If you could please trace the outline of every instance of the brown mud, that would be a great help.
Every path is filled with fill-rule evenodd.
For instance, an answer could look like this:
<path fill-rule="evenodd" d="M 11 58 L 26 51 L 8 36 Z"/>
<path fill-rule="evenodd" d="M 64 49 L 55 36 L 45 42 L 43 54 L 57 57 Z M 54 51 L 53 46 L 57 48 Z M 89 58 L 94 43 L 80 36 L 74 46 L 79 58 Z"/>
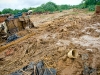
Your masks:
<path fill-rule="evenodd" d="M 56 69 L 57 71 L 57 75 L 86 75 L 84 71 L 86 70 L 86 67 L 88 67 L 96 70 L 91 72 L 91 75 L 100 75 L 100 19 L 99 21 L 100 17 L 97 15 L 92 14 L 94 13 L 86 13 L 86 11 L 77 10 L 76 12 L 72 12 L 76 10 L 70 10 L 68 11 L 61 12 L 59 13 L 50 14 L 44 15 L 46 14 L 38 15 L 33 15 L 31 19 L 33 21 L 34 21 L 36 28 L 31 29 L 19 32 L 18 35 L 23 36 L 23 35 L 25 36 L 17 40 L 8 44 L 10 46 L 5 45 L 5 47 L 0 47 L 0 51 L 2 51 L 0 54 L 0 75 L 7 75 L 25 66 L 31 62 L 33 61 L 36 62 L 42 60 L 49 66 L 47 67 L 52 67 Z M 74 59 L 69 58 L 67 54 L 71 49 L 78 51 L 78 57 Z"/>

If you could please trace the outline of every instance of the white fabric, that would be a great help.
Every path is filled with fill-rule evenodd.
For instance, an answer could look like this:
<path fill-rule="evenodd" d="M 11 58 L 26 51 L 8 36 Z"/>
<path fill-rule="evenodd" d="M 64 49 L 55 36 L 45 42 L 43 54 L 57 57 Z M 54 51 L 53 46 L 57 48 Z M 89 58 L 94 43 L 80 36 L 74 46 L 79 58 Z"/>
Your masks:
<path fill-rule="evenodd" d="M 0 33 L 2 29 L 2 24 L 4 27 L 4 31 L 6 34 L 8 29 L 6 24 L 7 23 L 3 22 L 1 23 L 0 24 Z"/>

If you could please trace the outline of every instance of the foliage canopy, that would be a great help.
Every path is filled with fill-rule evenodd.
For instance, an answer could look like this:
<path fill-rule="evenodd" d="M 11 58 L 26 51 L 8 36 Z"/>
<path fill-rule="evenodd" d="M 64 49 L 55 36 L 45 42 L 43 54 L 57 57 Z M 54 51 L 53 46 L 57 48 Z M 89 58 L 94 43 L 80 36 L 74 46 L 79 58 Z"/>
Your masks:
<path fill-rule="evenodd" d="M 36 8 L 31 8 L 33 7 L 27 8 L 29 9 L 23 8 L 22 10 L 16 9 L 12 10 L 14 9 L 6 8 L 1 11 L 0 10 L 0 14 L 8 14 L 6 13 L 17 14 L 19 12 L 23 12 L 21 13 L 26 12 L 29 10 L 33 10 L 35 12 L 33 13 L 38 13 L 51 12 L 58 11 L 67 10 L 72 8 L 85 9 L 86 9 L 86 8 L 90 10 L 88 11 L 94 11 L 95 9 L 95 5 L 100 5 L 100 0 L 83 0 L 79 5 L 75 5 L 71 6 L 72 5 L 65 5 L 67 4 L 63 5 L 56 5 L 56 4 L 52 2 L 48 2 L 44 4 L 43 4 L 40 6 Z"/>

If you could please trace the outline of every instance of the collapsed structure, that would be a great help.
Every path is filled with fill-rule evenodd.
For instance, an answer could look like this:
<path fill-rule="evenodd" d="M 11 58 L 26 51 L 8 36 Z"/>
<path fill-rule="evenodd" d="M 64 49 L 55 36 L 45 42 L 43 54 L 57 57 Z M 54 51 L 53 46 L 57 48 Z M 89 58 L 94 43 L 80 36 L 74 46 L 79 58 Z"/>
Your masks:
<path fill-rule="evenodd" d="M 30 29 L 31 28 L 35 26 L 34 25 L 30 19 L 29 15 L 19 15 L 15 16 L 9 15 L 2 15 L 4 16 L 0 16 L 0 37 L 1 35 L 0 39 L 1 43 L 3 39 L 8 37 L 9 36 L 14 34 L 19 31 L 24 30 L 28 25 Z"/>

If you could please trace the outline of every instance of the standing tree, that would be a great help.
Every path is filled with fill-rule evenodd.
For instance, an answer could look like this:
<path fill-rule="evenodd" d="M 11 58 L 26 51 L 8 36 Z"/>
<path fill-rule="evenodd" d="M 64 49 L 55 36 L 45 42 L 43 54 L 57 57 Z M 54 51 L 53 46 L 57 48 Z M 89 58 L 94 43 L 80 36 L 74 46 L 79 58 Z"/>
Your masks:
<path fill-rule="evenodd" d="M 24 8 L 20 11 L 24 12 L 28 12 L 28 9 Z"/>
<path fill-rule="evenodd" d="M 41 5 L 44 9 L 45 11 L 49 11 L 52 12 L 58 10 L 58 6 L 54 3 L 52 2 L 48 2 L 48 3 Z"/>
<path fill-rule="evenodd" d="M 34 9 L 34 13 L 44 13 L 46 11 L 41 7 L 36 7 L 38 8 Z"/>
<path fill-rule="evenodd" d="M 21 12 L 21 10 L 15 9 L 13 12 L 13 14 L 18 14 L 16 13 Z"/>
<path fill-rule="evenodd" d="M 3 14 L 12 13 L 13 13 L 13 10 L 9 8 L 5 8 L 7 9 L 3 9 L 2 12 Z"/>
<path fill-rule="evenodd" d="M 99 4 L 100 2 L 100 0 L 83 0 L 81 4 L 77 6 L 80 8 L 88 8 L 89 11 L 94 11 L 95 9 L 95 5 Z"/>
<path fill-rule="evenodd" d="M 100 0 L 83 0 L 83 1 L 85 5 L 85 7 L 88 7 L 90 5 L 96 5 L 99 1 L 100 3 Z"/>
<path fill-rule="evenodd" d="M 58 10 L 58 6 L 54 3 L 53 2 L 49 2 L 45 4 L 42 4 L 39 8 L 38 6 L 35 10 L 34 8 L 34 12 L 41 13 L 46 12 L 50 11 L 49 12 L 57 11 Z"/>

